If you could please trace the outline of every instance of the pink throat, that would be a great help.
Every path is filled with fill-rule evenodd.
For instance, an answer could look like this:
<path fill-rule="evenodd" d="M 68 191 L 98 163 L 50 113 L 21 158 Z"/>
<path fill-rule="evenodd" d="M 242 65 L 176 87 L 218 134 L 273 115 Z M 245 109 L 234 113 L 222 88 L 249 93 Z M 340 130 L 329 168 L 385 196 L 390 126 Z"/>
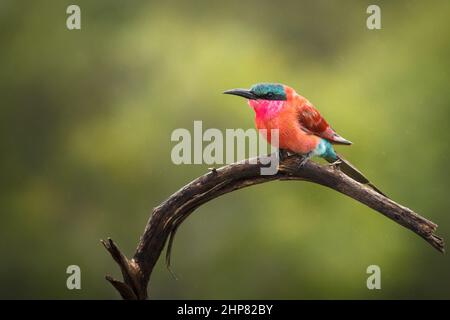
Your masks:
<path fill-rule="evenodd" d="M 248 100 L 248 104 L 255 110 L 256 116 L 256 117 L 260 119 L 267 120 L 272 118 L 278 115 L 278 114 L 281 110 L 285 102 L 286 101 L 280 100 L 261 100 L 257 99 L 259 100 Z"/>

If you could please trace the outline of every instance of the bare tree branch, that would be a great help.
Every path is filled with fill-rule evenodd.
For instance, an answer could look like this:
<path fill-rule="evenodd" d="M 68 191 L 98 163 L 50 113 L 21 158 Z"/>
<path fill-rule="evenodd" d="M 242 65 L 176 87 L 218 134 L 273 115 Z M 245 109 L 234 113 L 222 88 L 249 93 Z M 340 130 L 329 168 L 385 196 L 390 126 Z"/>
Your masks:
<path fill-rule="evenodd" d="M 196 209 L 203 204 L 224 194 L 246 187 L 275 180 L 300 180 L 316 183 L 331 188 L 352 198 L 379 212 L 417 234 L 440 252 L 444 253 L 444 243 L 443 239 L 434 234 L 437 225 L 419 215 L 410 209 L 401 205 L 365 186 L 353 180 L 332 166 L 322 166 L 311 161 L 300 167 L 301 157 L 295 155 L 289 157 L 280 163 L 278 173 L 274 175 L 261 175 L 260 170 L 264 161 L 260 158 L 252 162 L 248 160 L 228 165 L 218 169 L 213 169 L 206 174 L 194 180 L 176 192 L 160 205 L 154 209 L 132 259 L 126 258 L 111 239 L 102 242 L 121 269 L 123 278 L 123 283 L 108 276 L 106 278 L 121 295 L 123 299 L 146 299 L 148 285 L 152 271 L 167 241 L 168 245 L 166 259 L 168 266 L 170 265 L 170 253 L 175 233 L 182 222 Z"/>

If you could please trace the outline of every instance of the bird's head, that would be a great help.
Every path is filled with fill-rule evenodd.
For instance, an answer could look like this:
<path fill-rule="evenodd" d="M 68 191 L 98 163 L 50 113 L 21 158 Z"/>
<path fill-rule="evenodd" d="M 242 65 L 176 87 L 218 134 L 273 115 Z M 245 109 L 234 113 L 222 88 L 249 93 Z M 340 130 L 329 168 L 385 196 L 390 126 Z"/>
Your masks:
<path fill-rule="evenodd" d="M 250 89 L 242 89 L 238 88 L 225 91 L 224 94 L 228 94 L 240 96 L 246 98 L 250 100 L 272 100 L 283 101 L 287 100 L 287 97 L 284 85 L 275 83 L 261 83 L 253 85 Z"/>
<path fill-rule="evenodd" d="M 250 106 L 255 110 L 257 117 L 266 118 L 271 118 L 276 115 L 283 107 L 288 99 L 288 95 L 287 91 L 289 88 L 285 85 L 274 83 L 261 83 L 253 85 L 250 89 L 240 89 L 240 88 L 228 90 L 223 93 L 247 98 Z"/>

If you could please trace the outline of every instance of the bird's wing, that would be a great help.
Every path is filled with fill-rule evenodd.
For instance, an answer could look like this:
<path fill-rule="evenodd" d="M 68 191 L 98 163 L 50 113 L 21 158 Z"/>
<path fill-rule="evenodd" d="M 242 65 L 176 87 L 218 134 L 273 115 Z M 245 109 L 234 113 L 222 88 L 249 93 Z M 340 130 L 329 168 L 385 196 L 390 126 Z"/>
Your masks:
<path fill-rule="evenodd" d="M 350 145 L 352 143 L 345 139 L 336 133 L 322 116 L 319 112 L 309 101 L 303 103 L 297 108 L 298 120 L 301 127 L 305 132 L 316 135 L 320 137 L 328 140 L 333 143 L 344 144 Z"/>

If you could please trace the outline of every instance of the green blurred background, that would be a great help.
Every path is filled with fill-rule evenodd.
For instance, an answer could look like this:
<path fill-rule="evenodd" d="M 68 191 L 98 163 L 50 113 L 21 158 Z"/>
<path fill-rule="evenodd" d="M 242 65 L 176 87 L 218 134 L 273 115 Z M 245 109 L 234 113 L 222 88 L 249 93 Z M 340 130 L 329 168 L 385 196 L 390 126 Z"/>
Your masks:
<path fill-rule="evenodd" d="M 288 84 L 310 99 L 340 134 L 354 142 L 353 147 L 337 149 L 366 173 L 380 188 L 396 200 L 439 224 L 438 234 L 450 240 L 449 195 L 450 18 L 450 1 L 247 1 L 160 1 L 26 1 L 0 0 L 0 145 L 1 149 L 0 238 L 0 298 L 119 298 L 103 277 L 107 273 L 120 277 L 117 267 L 98 241 L 111 235 L 127 255 L 132 254 L 152 208 L 183 185 L 206 171 L 207 165 L 172 165 L 170 133 L 177 128 L 192 128 L 194 120 L 203 120 L 203 128 L 253 128 L 253 111 L 241 100 L 220 94 L 223 90 L 235 87 L 247 87 L 256 82 L 279 82 Z M 229 194 L 201 207 L 181 227 L 175 240 L 172 262 L 180 280 L 173 279 L 161 259 L 153 273 L 149 292 L 152 298 L 219 298 L 278 299 L 325 298 L 450 298 L 450 257 L 438 253 L 418 236 L 351 199 L 317 185 L 299 182 L 272 182 Z M 74 2 L 81 7 L 82 30 L 66 30 L 66 7 Z M 373 263 L 382 267 L 382 289 L 371 291 L 366 288 L 366 268 Z M 81 291 L 66 289 L 66 266 L 78 264 L 82 271 Z M 367 5 L 381 5 L 382 31 L 366 29 Z"/>

